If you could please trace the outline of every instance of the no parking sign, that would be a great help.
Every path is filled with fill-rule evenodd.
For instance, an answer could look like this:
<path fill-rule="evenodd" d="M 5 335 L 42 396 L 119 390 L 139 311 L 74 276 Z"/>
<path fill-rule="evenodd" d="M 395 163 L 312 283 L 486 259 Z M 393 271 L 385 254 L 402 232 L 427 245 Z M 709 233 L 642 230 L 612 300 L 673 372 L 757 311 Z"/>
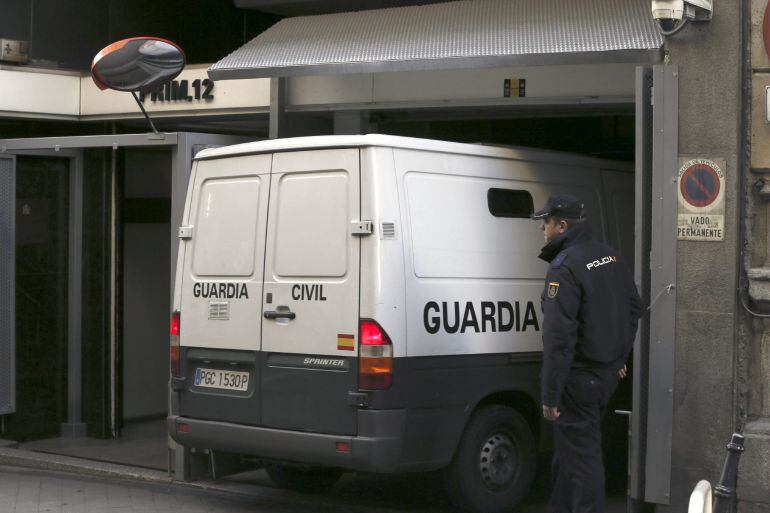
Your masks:
<path fill-rule="evenodd" d="M 725 184 L 724 173 L 725 163 L 724 159 L 679 159 L 680 166 L 678 176 L 678 240 L 715 241 L 724 241 L 724 202 Z"/>

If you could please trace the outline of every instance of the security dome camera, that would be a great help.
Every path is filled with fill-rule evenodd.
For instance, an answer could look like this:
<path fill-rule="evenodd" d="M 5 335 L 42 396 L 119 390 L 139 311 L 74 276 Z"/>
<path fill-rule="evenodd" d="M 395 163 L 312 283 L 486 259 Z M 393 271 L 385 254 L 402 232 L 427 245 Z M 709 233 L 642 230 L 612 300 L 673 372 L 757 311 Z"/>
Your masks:
<path fill-rule="evenodd" d="M 713 6 L 713 0 L 652 0 L 651 8 L 653 17 L 658 23 L 661 33 L 665 36 L 669 36 L 678 32 L 690 21 L 707 21 L 712 18 Z"/>

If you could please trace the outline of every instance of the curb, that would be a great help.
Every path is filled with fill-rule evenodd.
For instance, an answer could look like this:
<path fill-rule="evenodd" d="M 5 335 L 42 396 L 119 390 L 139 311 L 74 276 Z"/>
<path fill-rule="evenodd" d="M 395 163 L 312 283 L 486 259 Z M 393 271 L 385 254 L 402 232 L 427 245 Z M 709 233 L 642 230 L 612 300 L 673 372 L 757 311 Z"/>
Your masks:
<path fill-rule="evenodd" d="M 108 463 L 60 455 L 32 451 L 7 447 L 0 447 L 0 464 L 43 470 L 73 472 L 94 476 L 118 478 L 139 481 L 167 484 L 187 484 L 177 481 L 173 481 L 166 472 L 118 464 Z"/>
<path fill-rule="evenodd" d="M 245 499 L 255 499 L 276 505 L 285 505 L 289 502 L 296 506 L 316 509 L 320 507 L 327 511 L 337 511 L 346 510 L 351 507 L 344 499 L 271 488 L 259 485 L 233 482 L 224 483 L 207 480 L 188 482 L 175 480 L 170 477 L 167 472 L 126 465 L 103 462 L 68 456 L 4 447 L 0 446 L 0 467 L 4 466 L 51 472 L 76 474 L 97 478 L 115 479 L 176 487 L 197 492 L 210 492 L 224 495 L 235 496 Z M 366 511 L 389 513 L 398 511 L 387 507 L 375 507 L 361 507 Z"/>

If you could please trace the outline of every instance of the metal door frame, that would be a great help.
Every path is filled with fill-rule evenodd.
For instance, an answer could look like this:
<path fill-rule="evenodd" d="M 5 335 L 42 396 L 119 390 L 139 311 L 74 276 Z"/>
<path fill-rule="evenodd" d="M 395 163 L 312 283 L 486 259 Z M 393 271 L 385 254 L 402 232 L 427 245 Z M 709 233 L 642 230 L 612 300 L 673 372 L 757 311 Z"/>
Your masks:
<path fill-rule="evenodd" d="M 651 67 L 638 67 L 636 73 L 636 151 L 635 280 L 641 287 L 642 298 L 651 308 L 640 321 L 640 329 L 634 345 L 633 410 L 631 432 L 630 484 L 631 510 L 640 510 L 643 503 L 670 504 L 672 431 L 673 427 L 673 406 L 676 310 L 677 218 L 678 96 L 678 67 L 673 65 L 656 65 Z"/>
<path fill-rule="evenodd" d="M 179 132 L 156 134 L 130 134 L 10 139 L 0 139 L 0 157 L 20 155 L 70 157 L 70 190 L 68 266 L 69 277 L 68 286 L 68 422 L 62 425 L 62 436 L 85 436 L 86 432 L 82 419 L 81 347 L 82 275 L 82 257 L 83 171 L 83 150 L 97 148 L 162 147 L 171 147 L 172 154 L 171 229 L 169 235 L 171 242 L 169 299 L 172 295 L 177 259 L 177 228 L 181 220 L 194 151 L 202 146 L 232 144 L 245 141 L 243 137 L 213 134 Z M 117 424 L 117 409 L 113 403 L 110 413 L 110 423 L 114 428 Z M 110 329 L 113 348 L 117 336 L 115 322 Z M 111 259 L 114 268 L 116 254 L 112 254 Z M 114 315 L 115 304 L 110 307 Z"/>

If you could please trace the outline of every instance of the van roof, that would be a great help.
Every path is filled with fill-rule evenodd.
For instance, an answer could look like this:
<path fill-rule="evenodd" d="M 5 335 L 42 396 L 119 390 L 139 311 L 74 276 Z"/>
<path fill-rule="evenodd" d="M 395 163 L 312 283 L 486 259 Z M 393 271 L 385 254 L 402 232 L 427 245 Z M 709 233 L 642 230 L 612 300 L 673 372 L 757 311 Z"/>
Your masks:
<path fill-rule="evenodd" d="M 330 135 L 262 140 L 217 148 L 205 149 L 196 155 L 195 160 L 205 160 L 254 154 L 301 150 L 376 146 L 468 155 L 475 155 L 495 158 L 551 162 L 561 162 L 567 155 L 571 163 L 576 164 L 595 165 L 599 162 L 612 163 L 612 168 L 616 169 L 633 170 L 633 164 L 565 153 L 557 151 L 483 144 L 471 144 L 377 134 L 365 135 Z"/>

